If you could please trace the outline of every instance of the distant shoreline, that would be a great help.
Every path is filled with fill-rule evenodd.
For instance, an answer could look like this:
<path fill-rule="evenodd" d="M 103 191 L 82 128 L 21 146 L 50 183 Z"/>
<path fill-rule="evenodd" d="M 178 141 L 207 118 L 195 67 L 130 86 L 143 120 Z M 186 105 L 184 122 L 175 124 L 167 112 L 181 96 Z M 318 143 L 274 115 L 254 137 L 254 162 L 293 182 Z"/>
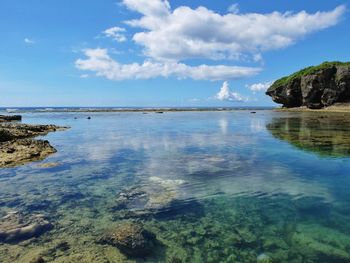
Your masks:
<path fill-rule="evenodd" d="M 85 113 L 122 112 L 148 112 L 146 113 L 152 112 L 156 113 L 173 112 L 197 112 L 220 111 L 227 111 L 248 110 L 246 111 L 253 110 L 251 111 L 258 110 L 272 110 L 276 108 L 270 107 L 246 107 L 248 108 L 242 107 L 215 107 L 197 108 L 193 107 L 185 108 L 128 108 L 93 108 L 95 107 L 87 108 L 80 107 L 72 108 L 68 108 L 70 107 L 64 108 L 39 108 L 0 108 L 0 110 L 8 111 L 6 113 L 21 113 L 25 112 L 42 113 L 70 113 L 68 112 L 77 113 L 82 113 L 87 112 Z"/>

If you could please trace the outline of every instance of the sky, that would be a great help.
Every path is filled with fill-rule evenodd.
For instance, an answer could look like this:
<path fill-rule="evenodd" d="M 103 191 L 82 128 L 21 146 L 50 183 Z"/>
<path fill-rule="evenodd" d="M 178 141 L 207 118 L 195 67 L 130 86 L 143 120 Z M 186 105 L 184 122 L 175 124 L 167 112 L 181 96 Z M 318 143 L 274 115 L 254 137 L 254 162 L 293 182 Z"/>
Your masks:
<path fill-rule="evenodd" d="M 109 106 L 113 107 L 210 106 L 275 106 L 265 92 L 273 81 L 307 66 L 316 65 L 326 61 L 350 61 L 350 0 L 295 0 L 291 1 L 269 0 L 214 1 L 210 0 L 73 0 L 2 0 L 0 4 L 0 107 Z"/>

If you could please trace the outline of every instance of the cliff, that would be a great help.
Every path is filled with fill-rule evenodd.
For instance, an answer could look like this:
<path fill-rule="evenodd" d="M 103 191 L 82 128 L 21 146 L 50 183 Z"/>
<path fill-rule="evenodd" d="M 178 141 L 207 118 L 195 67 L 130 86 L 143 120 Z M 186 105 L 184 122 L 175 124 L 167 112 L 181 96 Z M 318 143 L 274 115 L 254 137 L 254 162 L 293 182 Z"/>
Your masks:
<path fill-rule="evenodd" d="M 288 108 L 305 106 L 312 109 L 318 109 L 332 105 L 336 103 L 350 102 L 350 62 L 325 62 L 320 65 L 309 67 L 301 70 L 289 76 L 284 77 L 274 82 L 271 87 L 267 90 L 266 94 L 272 97 L 273 101 L 280 104 Z"/>

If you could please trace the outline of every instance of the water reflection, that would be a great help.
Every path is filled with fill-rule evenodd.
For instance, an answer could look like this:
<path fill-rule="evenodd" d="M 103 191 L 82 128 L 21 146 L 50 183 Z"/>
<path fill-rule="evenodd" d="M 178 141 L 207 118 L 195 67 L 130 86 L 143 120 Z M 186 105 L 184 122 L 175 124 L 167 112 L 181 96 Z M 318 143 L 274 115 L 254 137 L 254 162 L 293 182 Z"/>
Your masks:
<path fill-rule="evenodd" d="M 348 175 L 350 168 L 348 162 L 334 158 L 319 158 L 314 155 L 302 153 L 270 135 L 284 131 L 299 139 L 301 126 L 308 131 L 310 141 L 318 128 L 336 129 L 344 137 L 347 131 L 326 118 L 316 118 L 328 125 L 309 125 L 306 117 L 313 120 L 313 116 L 259 112 L 253 115 L 248 112 L 139 114 L 93 114 L 91 121 L 79 115 L 77 121 L 65 114 L 60 118 L 47 114 L 31 122 L 70 125 L 71 129 L 64 133 L 49 134 L 48 139 L 58 150 L 57 154 L 49 157 L 45 162 L 59 162 L 59 167 L 44 169 L 37 164 L 30 164 L 12 169 L 0 170 L 0 217 L 6 217 L 11 212 L 17 212 L 25 222 L 35 222 L 37 215 L 44 215 L 55 228 L 37 237 L 18 244 L 0 244 L 0 262 L 28 262 L 26 255 L 40 251 L 46 262 L 79 262 L 79 256 L 89 262 L 136 262 L 127 258 L 114 247 L 99 245 L 98 241 L 105 231 L 121 221 L 130 220 L 142 221 L 166 247 L 165 254 L 158 254 L 159 259 L 148 258 L 139 262 L 256 262 L 258 257 L 268 257 L 274 262 L 350 262 L 347 255 L 350 231 L 349 198 L 348 192 L 350 181 Z"/>
<path fill-rule="evenodd" d="M 302 150 L 314 152 L 320 155 L 329 156 L 350 156 L 350 116 L 342 114 L 320 114 L 316 113 L 310 114 L 305 113 L 296 115 L 275 118 L 266 126 L 273 136 L 288 142 Z"/>

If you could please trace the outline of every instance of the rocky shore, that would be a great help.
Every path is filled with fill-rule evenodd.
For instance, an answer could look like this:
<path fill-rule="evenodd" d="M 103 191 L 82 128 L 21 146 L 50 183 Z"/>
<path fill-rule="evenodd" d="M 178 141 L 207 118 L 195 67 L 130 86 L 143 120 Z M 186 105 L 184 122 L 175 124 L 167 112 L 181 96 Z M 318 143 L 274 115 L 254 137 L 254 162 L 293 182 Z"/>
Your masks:
<path fill-rule="evenodd" d="M 24 124 L 17 122 L 11 122 L 21 120 L 21 116 L 0 116 L 0 168 L 14 167 L 20 165 L 33 161 L 37 161 L 45 159 L 49 155 L 56 152 L 56 149 L 50 145 L 48 141 L 44 140 L 37 140 L 33 137 L 49 134 L 47 133 L 66 129 L 66 127 L 60 127 L 53 125 L 34 125 Z"/>

